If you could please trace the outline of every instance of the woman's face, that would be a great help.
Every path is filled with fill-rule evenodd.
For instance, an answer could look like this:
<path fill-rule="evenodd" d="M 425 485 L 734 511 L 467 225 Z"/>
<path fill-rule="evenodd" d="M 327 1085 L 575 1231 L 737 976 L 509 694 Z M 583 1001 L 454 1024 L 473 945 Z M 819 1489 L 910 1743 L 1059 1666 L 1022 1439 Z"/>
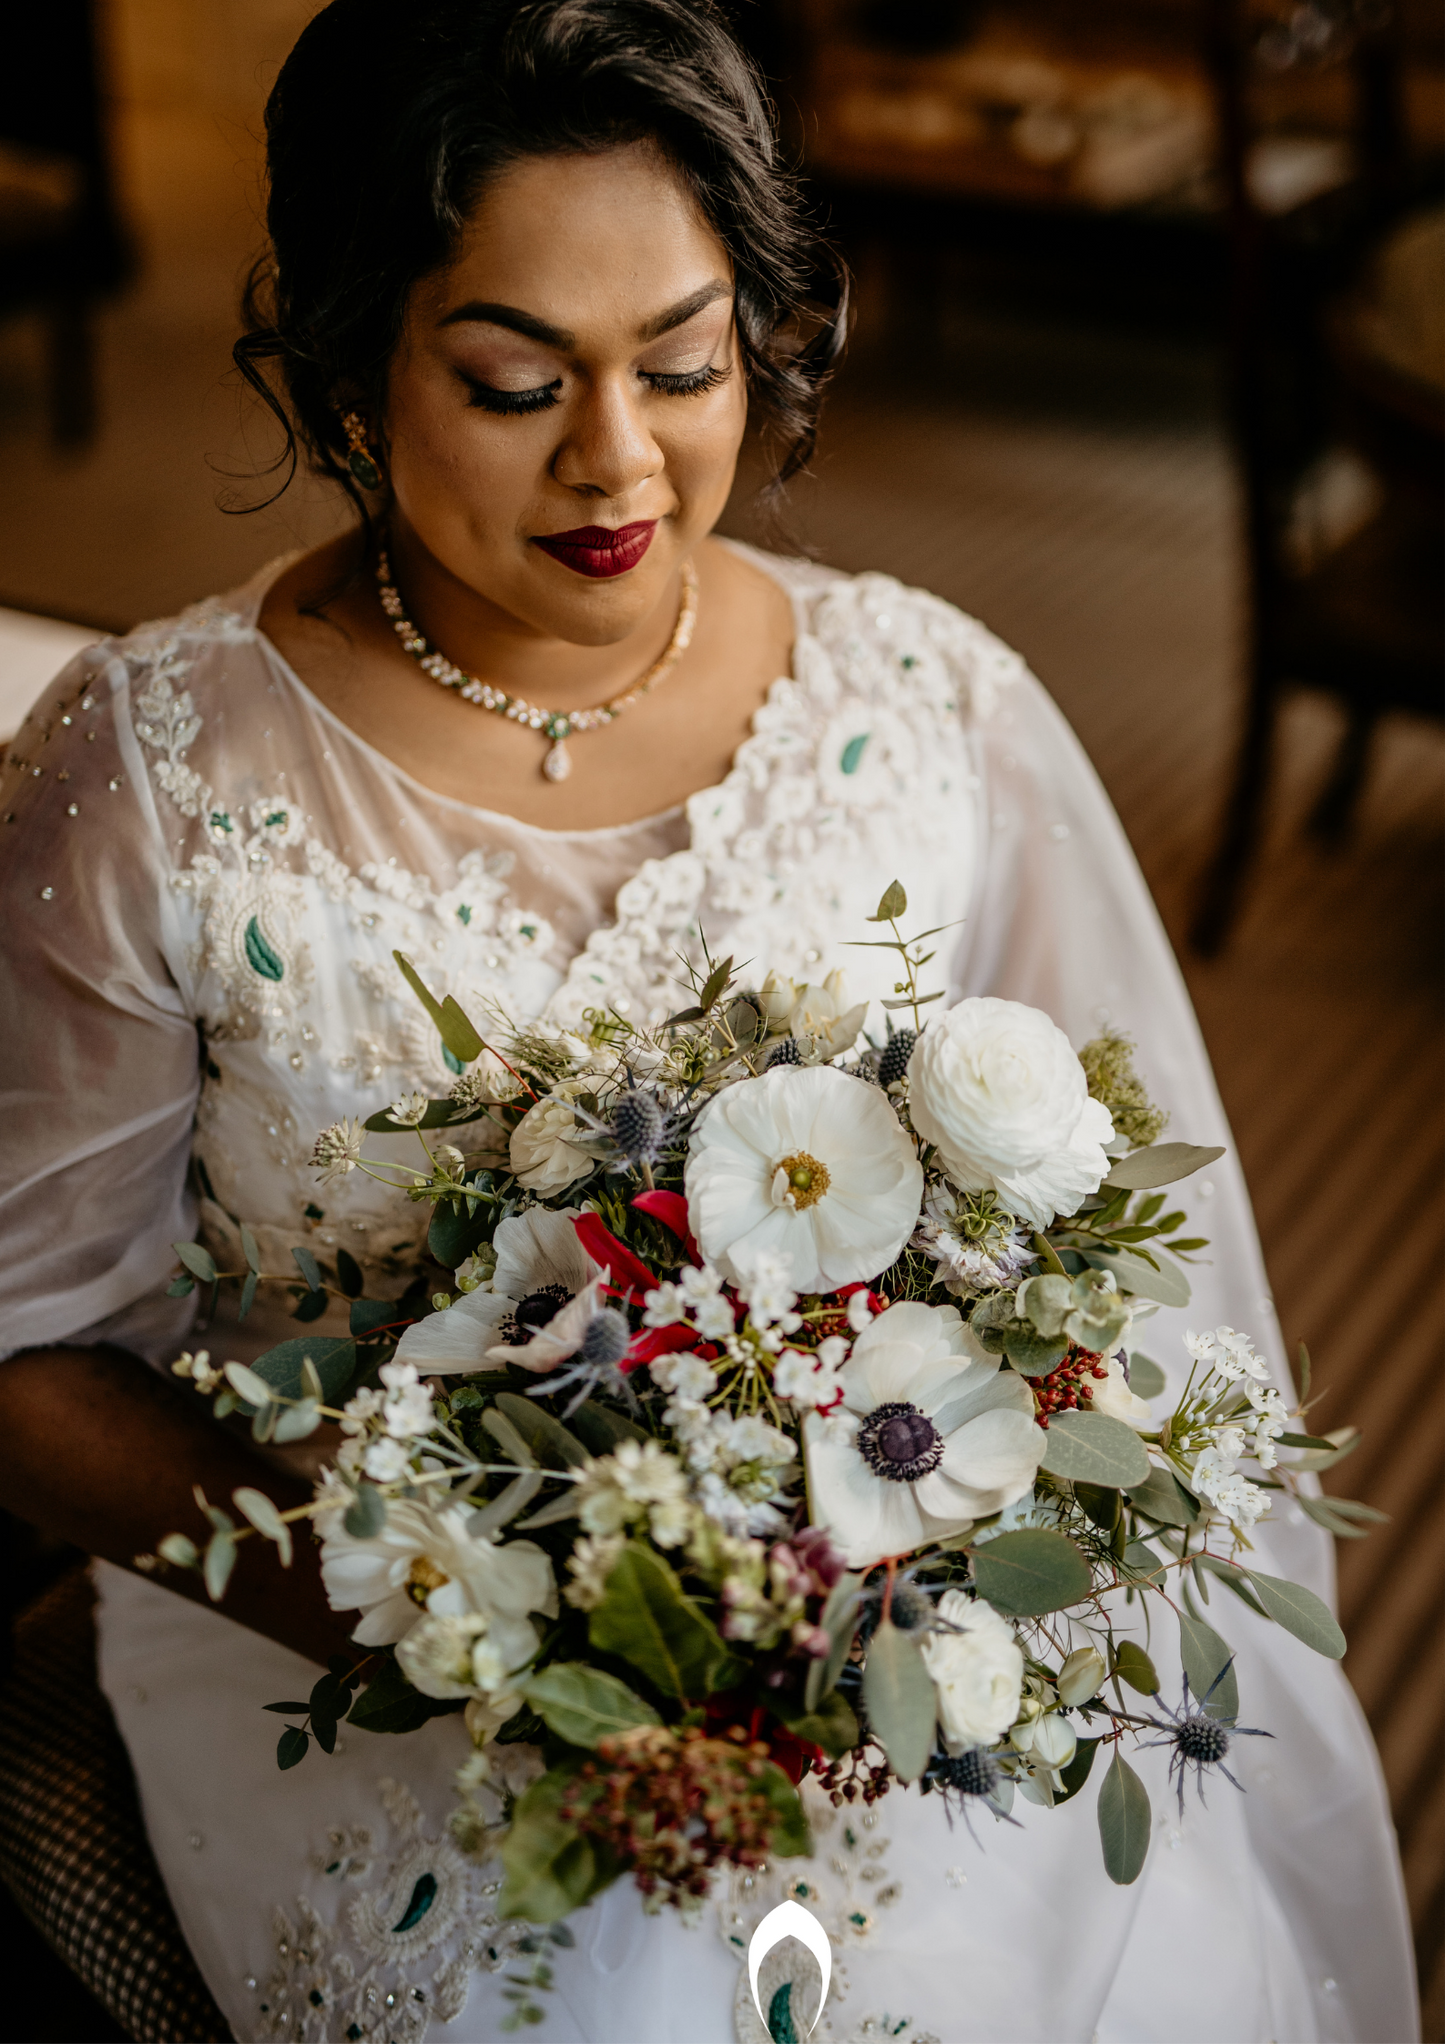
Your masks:
<path fill-rule="evenodd" d="M 466 226 L 455 262 L 414 289 L 388 381 L 384 431 L 403 557 L 414 541 L 483 605 L 543 636 L 602 647 L 624 638 L 669 596 L 677 568 L 714 524 L 727 500 L 745 422 L 746 395 L 733 324 L 731 266 L 723 246 L 659 152 L 642 143 L 602 154 L 526 159 L 490 185 Z"/>

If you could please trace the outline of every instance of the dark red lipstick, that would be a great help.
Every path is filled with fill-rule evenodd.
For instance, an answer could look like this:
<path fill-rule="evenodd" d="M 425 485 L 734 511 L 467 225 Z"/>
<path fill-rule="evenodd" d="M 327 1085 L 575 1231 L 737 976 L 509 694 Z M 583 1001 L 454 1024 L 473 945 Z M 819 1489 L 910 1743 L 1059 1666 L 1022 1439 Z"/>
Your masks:
<path fill-rule="evenodd" d="M 556 534 L 533 536 L 532 542 L 564 565 L 583 575 L 595 578 L 613 577 L 627 572 L 638 564 L 645 554 L 652 540 L 657 520 L 635 521 L 616 529 L 597 526 L 587 526 Z"/>

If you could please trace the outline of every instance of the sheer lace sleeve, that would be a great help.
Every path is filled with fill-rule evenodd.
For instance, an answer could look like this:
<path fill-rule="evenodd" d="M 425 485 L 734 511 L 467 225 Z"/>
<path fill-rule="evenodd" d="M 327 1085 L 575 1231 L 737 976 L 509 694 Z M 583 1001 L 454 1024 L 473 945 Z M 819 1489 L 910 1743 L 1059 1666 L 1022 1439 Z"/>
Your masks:
<path fill-rule="evenodd" d="M 174 1241 L 195 1233 L 187 1169 L 199 1075 L 197 1031 L 178 985 L 178 944 L 161 822 L 129 716 L 130 677 L 121 651 L 105 643 L 78 656 L 59 676 L 14 740 L 0 792 L 0 928 L 3 932 L 3 1160 L 0 1164 L 0 1353 L 72 1338 L 110 1338 L 153 1354 L 183 1333 L 194 1305 L 163 1297 Z"/>

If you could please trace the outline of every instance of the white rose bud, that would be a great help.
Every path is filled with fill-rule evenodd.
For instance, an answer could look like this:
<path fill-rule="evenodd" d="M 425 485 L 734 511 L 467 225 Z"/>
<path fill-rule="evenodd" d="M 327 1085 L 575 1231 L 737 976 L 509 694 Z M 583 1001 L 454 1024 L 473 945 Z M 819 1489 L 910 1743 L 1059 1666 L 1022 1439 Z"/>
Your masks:
<path fill-rule="evenodd" d="M 1053 1769 L 1065 1768 L 1074 1757 L 1077 1745 L 1077 1737 L 1072 1727 L 1064 1717 L 1058 1714 L 1049 1714 L 1040 1719 L 1033 1728 L 1031 1747 L 1031 1757 L 1036 1765 Z"/>
<path fill-rule="evenodd" d="M 521 1186 L 544 1195 L 557 1192 L 592 1170 L 596 1160 L 575 1140 L 582 1133 L 564 1088 L 539 1100 L 527 1111 L 510 1135 L 510 1164 Z"/>
<path fill-rule="evenodd" d="M 966 999 L 928 1023 L 910 1059 L 910 1113 L 917 1132 L 937 1146 L 940 1163 L 952 1182 L 962 1190 L 994 1190 L 1009 1210 L 1039 1229 L 1076 1210 L 1083 1198 L 1096 1190 L 1112 1164 L 1104 1149 L 1115 1133 L 1108 1109 L 1088 1095 L 1085 1071 L 1063 1032 L 1041 1011 L 1018 1003 L 982 997 Z"/>
<path fill-rule="evenodd" d="M 1107 1665 L 1102 1655 L 1094 1647 L 1085 1647 L 1074 1651 L 1064 1660 L 1056 1685 L 1061 1702 L 1067 1706 L 1075 1707 L 1088 1701 L 1098 1693 L 1107 1675 Z"/>
<path fill-rule="evenodd" d="M 922 1643 L 923 1658 L 936 1689 L 938 1723 L 950 1753 L 991 1744 L 1008 1731 L 1017 1713 L 1024 1674 L 1024 1658 L 1011 1626 L 986 1603 L 972 1601 L 961 1592 L 950 1589 L 939 1600 L 937 1616 L 954 1630 L 933 1632 Z"/>
<path fill-rule="evenodd" d="M 765 1020 L 772 1031 L 784 1031 L 801 991 L 790 979 L 780 978 L 770 970 L 757 997 Z"/>

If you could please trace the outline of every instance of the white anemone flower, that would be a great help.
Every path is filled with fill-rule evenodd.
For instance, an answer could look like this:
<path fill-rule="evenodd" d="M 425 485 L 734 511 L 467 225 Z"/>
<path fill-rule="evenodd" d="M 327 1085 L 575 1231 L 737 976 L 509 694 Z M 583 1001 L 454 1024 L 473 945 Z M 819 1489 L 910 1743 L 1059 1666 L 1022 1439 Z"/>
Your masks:
<path fill-rule="evenodd" d="M 524 1620 L 529 1612 L 557 1615 L 556 1589 L 549 1557 L 536 1543 L 515 1539 L 501 1546 L 471 1530 L 476 1515 L 457 1505 L 438 1510 L 416 1500 L 390 1502 L 384 1528 L 376 1535 L 357 1539 L 336 1519 L 330 1525 L 320 1553 L 323 1581 L 332 1609 L 360 1609 L 363 1615 L 352 1636 L 359 1645 L 378 1646 L 400 1641 L 425 1614 L 454 1617 L 478 1612 L 496 1620 Z"/>
<path fill-rule="evenodd" d="M 839 1375 L 844 1406 L 827 1420 L 811 1414 L 803 1422 L 812 1520 L 827 1528 L 853 1570 L 967 1529 L 975 1520 L 1002 1509 L 1029 1492 L 1046 1448 L 1046 1437 L 1035 1421 L 1033 1396 L 1024 1380 L 979 1349 L 957 1309 L 906 1302 L 889 1307 L 859 1338 Z"/>
<path fill-rule="evenodd" d="M 723 1089 L 705 1112 L 694 1133 L 684 1180 L 691 1224 L 706 1258 L 735 1283 L 744 1279 L 760 1253 L 791 1257 L 791 1283 L 799 1292 L 816 1293 L 874 1277 L 894 1261 L 918 1221 L 924 1179 L 914 1146 L 888 1100 L 875 1088 L 832 1067 L 781 1067 Z"/>
<path fill-rule="evenodd" d="M 414 1364 L 421 1372 L 469 1372 L 488 1367 L 488 1353 L 499 1344 L 523 1343 L 600 1275 L 598 1266 L 582 1247 L 572 1224 L 579 1210 L 534 1208 L 502 1220 L 495 1233 L 496 1265 L 489 1285 L 466 1292 L 449 1307 L 414 1324 L 403 1333 L 396 1352 L 397 1362 Z"/>

